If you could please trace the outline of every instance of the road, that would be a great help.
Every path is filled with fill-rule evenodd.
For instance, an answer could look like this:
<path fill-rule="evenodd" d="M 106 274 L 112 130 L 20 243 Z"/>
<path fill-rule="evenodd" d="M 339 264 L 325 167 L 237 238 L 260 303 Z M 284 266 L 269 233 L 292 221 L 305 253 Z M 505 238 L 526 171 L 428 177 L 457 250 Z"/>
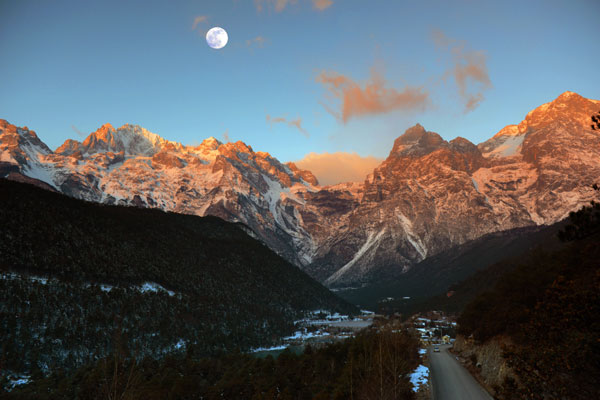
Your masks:
<path fill-rule="evenodd" d="M 452 354 L 448 352 L 449 345 L 439 345 L 440 352 L 433 352 L 433 347 L 429 347 L 430 370 L 433 388 L 433 396 L 434 400 L 494 400 L 479 384 L 471 375 L 455 358 Z"/>

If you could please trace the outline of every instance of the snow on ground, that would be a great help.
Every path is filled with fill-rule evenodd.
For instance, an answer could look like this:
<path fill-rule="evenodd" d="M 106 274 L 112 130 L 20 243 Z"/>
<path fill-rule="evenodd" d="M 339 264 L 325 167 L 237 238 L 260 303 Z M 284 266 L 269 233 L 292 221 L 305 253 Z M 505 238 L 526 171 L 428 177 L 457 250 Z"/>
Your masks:
<path fill-rule="evenodd" d="M 504 142 L 500 145 L 488 153 L 482 154 L 486 157 L 506 157 L 511 156 L 517 154 L 518 151 L 523 142 L 525 136 L 524 134 L 519 136 L 508 136 Z"/>
<path fill-rule="evenodd" d="M 269 188 L 267 192 L 264 195 L 265 200 L 269 203 L 269 209 L 277 225 L 281 226 L 283 225 L 280 219 L 278 214 L 276 205 L 279 200 L 280 202 L 281 195 L 283 188 L 280 183 L 275 181 L 271 179 L 267 176 L 263 174 L 263 178 L 267 184 Z"/>
<path fill-rule="evenodd" d="M 160 285 L 154 282 L 144 282 L 143 284 L 138 286 L 134 286 L 133 288 L 143 293 L 149 292 L 153 293 L 164 292 L 173 297 L 176 293 L 172 291 L 167 289 Z M 44 285 L 48 284 L 49 278 L 32 275 L 23 275 L 15 273 L 0 273 L 0 279 L 17 279 L 21 278 L 40 283 Z M 105 292 L 109 292 L 115 288 L 113 285 L 105 284 L 99 284 L 100 290 Z M 89 287 L 92 285 L 88 283 L 84 287 Z M 56 280 L 53 281 L 57 282 Z"/>
<path fill-rule="evenodd" d="M 471 178 L 472 180 L 473 185 L 476 191 L 480 193 L 481 193 L 479 189 L 479 187 L 477 183 L 474 178 Z"/>
<path fill-rule="evenodd" d="M 34 276 L 30 276 L 29 279 L 36 282 L 40 283 L 44 285 L 46 285 L 48 281 L 48 279 L 43 277 Z"/>
<path fill-rule="evenodd" d="M 357 319 L 355 320 L 347 320 L 333 321 L 319 322 L 311 323 L 314 325 L 324 325 L 342 328 L 365 328 L 372 325 L 372 321 Z"/>
<path fill-rule="evenodd" d="M 40 283 L 44 285 L 48 283 L 48 278 L 31 275 L 21 275 L 14 273 L 1 273 L 0 275 L 0 279 L 17 279 L 21 278 L 26 279 Z"/>
<path fill-rule="evenodd" d="M 410 376 L 410 380 L 413 385 L 413 392 L 418 392 L 420 385 L 426 385 L 428 381 L 429 373 L 429 369 L 423 365 L 419 365 L 415 370 Z"/>
<path fill-rule="evenodd" d="M 355 255 L 351 261 L 350 261 L 337 271 L 328 278 L 325 282 L 327 284 L 334 282 L 346 273 L 369 249 L 376 246 L 383 236 L 387 228 L 383 228 L 376 236 L 374 231 L 370 232 L 365 243 L 363 245 Z"/>
<path fill-rule="evenodd" d="M 59 189 L 54 182 L 54 171 L 50 170 L 43 166 L 32 163 L 26 166 L 23 170 L 23 174 L 31 178 L 37 179 L 46 183 L 58 190 Z"/>
<path fill-rule="evenodd" d="M 319 337 L 329 336 L 329 333 L 318 330 L 314 332 L 308 332 L 305 330 L 301 331 L 296 331 L 293 335 L 286 337 L 283 338 L 283 341 L 297 340 L 300 339 L 304 340 L 312 338 Z"/>
<path fill-rule="evenodd" d="M 341 328 L 363 328 L 372 324 L 372 319 L 366 320 L 358 318 L 351 319 L 349 316 L 336 313 L 332 313 L 326 310 L 318 309 L 307 313 L 305 318 L 295 321 L 294 324 L 297 328 L 296 332 L 292 335 L 281 338 L 282 344 L 270 347 L 261 347 L 250 350 L 250 352 L 254 352 L 282 350 L 290 346 L 296 345 L 299 341 L 304 342 L 317 338 L 324 338 L 345 339 L 354 335 L 349 332 L 342 334 L 332 334 L 327 331 L 327 327 L 335 326 Z M 362 310 L 362 316 L 372 316 L 373 312 Z"/>
<path fill-rule="evenodd" d="M 427 349 L 419 349 L 419 354 L 422 355 L 426 354 L 427 353 Z"/>
<path fill-rule="evenodd" d="M 427 252 L 427 248 L 423 244 L 419 237 L 414 232 L 412 223 L 402 212 L 398 213 L 398 217 L 407 235 L 406 236 L 407 239 L 416 251 L 421 255 L 422 259 L 426 258 Z"/>
<path fill-rule="evenodd" d="M 113 288 L 113 286 L 105 284 L 101 284 L 100 287 L 101 290 L 105 292 L 110 292 Z"/>
<path fill-rule="evenodd" d="M 47 154 L 47 152 L 41 148 L 28 144 L 21 147 L 27 156 L 28 160 L 22 171 L 24 175 L 45 182 L 58 190 L 58 188 L 54 182 L 54 176 L 57 170 L 50 169 L 43 165 L 39 157 Z"/>
<path fill-rule="evenodd" d="M 279 346 L 265 347 L 261 347 L 250 350 L 250 352 L 256 353 L 254 352 L 268 351 L 283 350 L 289 346 L 286 345 L 277 345 Z"/>
<path fill-rule="evenodd" d="M 9 392 L 17 386 L 28 384 L 30 381 L 30 377 L 28 376 L 23 375 L 19 377 L 17 377 L 9 378 L 7 387 L 4 388 Z M 2 387 L 0 385 L 0 391 Z"/>
<path fill-rule="evenodd" d="M 175 292 L 168 290 L 160 285 L 156 283 L 152 282 L 146 282 L 137 288 L 143 293 L 148 292 L 158 293 L 160 290 L 169 294 L 169 296 L 174 296 Z"/>

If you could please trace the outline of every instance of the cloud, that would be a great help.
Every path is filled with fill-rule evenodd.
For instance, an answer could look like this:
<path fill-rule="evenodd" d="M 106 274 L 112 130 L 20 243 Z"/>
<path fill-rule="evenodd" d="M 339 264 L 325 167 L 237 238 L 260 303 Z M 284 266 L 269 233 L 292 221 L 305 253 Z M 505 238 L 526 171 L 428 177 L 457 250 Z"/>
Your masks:
<path fill-rule="evenodd" d="M 453 64 L 447 74 L 453 75 L 460 96 L 464 104 L 464 112 L 467 113 L 474 110 L 484 99 L 484 92 L 493 87 L 488 72 L 486 54 L 482 51 L 469 50 L 465 41 L 460 41 L 447 37 L 441 30 L 433 30 L 432 37 L 436 45 L 443 50 L 448 51 L 452 54 Z"/>
<path fill-rule="evenodd" d="M 271 9 L 278 13 L 283 11 L 288 5 L 294 5 L 298 3 L 298 0 L 254 0 L 255 6 L 258 12 L 262 12 L 266 8 Z M 332 6 L 333 4 L 333 0 L 311 0 L 314 8 L 319 11 L 322 11 Z"/>
<path fill-rule="evenodd" d="M 333 3 L 333 1 L 331 0 L 312 0 L 313 5 L 317 10 L 322 11 L 330 7 Z"/>
<path fill-rule="evenodd" d="M 255 46 L 261 48 L 263 47 L 266 41 L 266 39 L 265 38 L 261 36 L 257 36 L 257 37 L 247 40 L 246 39 L 246 43 L 247 47 L 251 47 Z"/>
<path fill-rule="evenodd" d="M 222 135 L 222 136 L 224 140 L 224 142 L 228 143 L 231 142 L 228 131 L 227 129 Z"/>
<path fill-rule="evenodd" d="M 406 87 L 401 91 L 391 88 L 386 88 L 383 76 L 374 69 L 372 69 L 370 81 L 365 84 L 364 88 L 346 76 L 333 72 L 321 72 L 316 80 L 324 85 L 334 97 L 341 101 L 339 113 L 325 104 L 326 109 L 344 123 L 347 123 L 349 119 L 360 116 L 380 114 L 395 111 L 424 110 L 429 104 L 429 94 L 420 87 Z"/>
<path fill-rule="evenodd" d="M 207 16 L 202 15 L 200 16 L 196 16 L 194 19 L 192 27 L 192 30 L 196 30 L 199 24 L 207 22 L 208 18 Z"/>
<path fill-rule="evenodd" d="M 78 135 L 82 137 L 83 137 L 87 136 L 76 127 L 77 126 L 72 125 L 71 126 L 72 130 Z"/>
<path fill-rule="evenodd" d="M 343 182 L 362 182 L 373 169 L 379 165 L 383 160 L 372 156 L 362 157 L 356 153 L 337 152 L 333 153 L 317 153 L 311 152 L 302 159 L 294 162 L 300 169 L 305 169 L 311 171 L 317 178 L 322 185 L 331 185 Z"/>
<path fill-rule="evenodd" d="M 267 114 L 266 116 L 267 124 L 268 122 L 271 128 L 272 126 L 272 124 L 275 123 L 279 123 L 286 122 L 286 118 L 282 117 L 276 117 L 274 118 Z"/>
<path fill-rule="evenodd" d="M 297 128 L 304 136 L 308 138 L 309 137 L 309 133 L 301 126 L 302 122 L 301 118 L 298 117 L 296 120 L 292 120 L 288 121 L 288 124 Z"/>
<path fill-rule="evenodd" d="M 274 117 L 274 118 L 267 114 L 265 119 L 271 128 L 274 123 L 284 123 L 290 126 L 294 127 L 299 130 L 302 135 L 309 138 L 309 134 L 302 126 L 302 120 L 299 116 L 296 120 L 288 120 L 284 117 Z"/>
<path fill-rule="evenodd" d="M 298 0 L 254 0 L 255 8 L 256 6 L 257 11 L 261 12 L 265 6 L 269 8 L 273 8 L 276 12 L 280 12 L 284 10 L 288 4 L 296 4 Z"/>

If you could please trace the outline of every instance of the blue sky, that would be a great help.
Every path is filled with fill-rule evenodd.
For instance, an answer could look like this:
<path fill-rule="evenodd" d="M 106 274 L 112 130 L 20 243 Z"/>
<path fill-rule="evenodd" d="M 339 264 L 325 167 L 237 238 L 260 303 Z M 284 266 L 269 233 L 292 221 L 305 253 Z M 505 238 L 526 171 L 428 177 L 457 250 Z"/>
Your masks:
<path fill-rule="evenodd" d="M 386 157 L 395 138 L 417 122 L 449 140 L 459 135 L 479 144 L 508 124 L 521 122 L 527 112 L 569 90 L 590 98 L 600 98 L 598 39 L 600 35 L 600 0 L 541 1 L 414 1 L 314 0 L 114 1 L 0 1 L 0 118 L 33 129 L 53 150 L 68 138 L 82 139 L 107 121 L 116 127 L 126 123 L 138 124 L 170 140 L 193 145 L 210 136 L 240 140 L 283 161 L 296 160 L 311 152 L 356 152 L 362 156 Z M 355 101 L 346 121 L 340 119 L 345 101 L 352 103 L 352 93 L 363 95 L 366 86 L 375 82 L 374 104 L 363 107 Z M 208 47 L 203 36 L 212 25 L 226 28 L 230 43 L 219 51 Z M 336 92 L 322 77 L 343 77 L 350 98 L 345 99 L 342 87 Z M 426 102 L 403 101 L 411 92 L 426 96 Z M 466 111 L 467 100 L 479 96 L 478 105 Z M 457 80 L 457 65 L 462 68 L 463 86 Z M 193 31 L 195 18 L 206 17 Z"/>

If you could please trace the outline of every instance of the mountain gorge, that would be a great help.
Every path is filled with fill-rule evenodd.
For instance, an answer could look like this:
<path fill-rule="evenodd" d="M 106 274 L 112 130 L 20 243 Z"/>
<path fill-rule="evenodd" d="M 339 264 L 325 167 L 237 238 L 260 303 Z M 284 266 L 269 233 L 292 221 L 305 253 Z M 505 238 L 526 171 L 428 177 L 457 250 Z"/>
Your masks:
<path fill-rule="evenodd" d="M 478 146 L 461 137 L 449 141 L 417 124 L 396 139 L 389 155 L 362 183 L 347 183 L 322 187 L 312 173 L 298 169 L 293 163 L 283 164 L 265 152 L 257 152 L 242 142 L 222 143 L 211 137 L 197 146 L 186 146 L 166 140 L 138 126 L 125 125 L 117 129 L 107 124 L 80 142 L 69 139 L 53 153 L 31 130 L 0 121 L 0 176 L 34 182 L 76 198 L 108 204 L 133 205 L 202 216 L 213 215 L 232 222 L 241 222 L 257 237 L 280 255 L 332 288 L 358 286 L 400 276 L 425 259 L 450 248 L 490 233 L 516 228 L 555 223 L 595 197 L 591 186 L 600 174 L 600 135 L 589 128 L 589 116 L 600 109 L 600 101 L 587 99 L 571 92 L 565 92 L 553 101 L 531 111 L 520 124 L 508 126 Z"/>

